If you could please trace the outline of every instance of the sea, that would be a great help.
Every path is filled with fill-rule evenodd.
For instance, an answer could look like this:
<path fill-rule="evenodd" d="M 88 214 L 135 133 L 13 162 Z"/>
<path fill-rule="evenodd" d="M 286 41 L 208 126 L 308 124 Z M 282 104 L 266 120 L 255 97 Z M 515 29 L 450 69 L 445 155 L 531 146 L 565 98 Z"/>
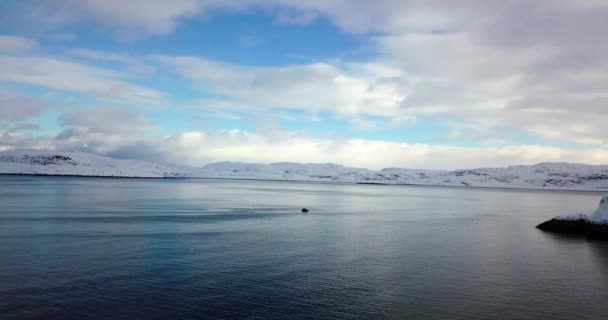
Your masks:
<path fill-rule="evenodd" d="M 602 193 L 453 187 L 404 186 L 268 181 L 192 179 L 144 179 L 18 176 L 0 176 L 0 319 L 445 319 L 608 319 L 608 242 L 545 233 L 534 226 L 557 215 L 593 212 Z"/>

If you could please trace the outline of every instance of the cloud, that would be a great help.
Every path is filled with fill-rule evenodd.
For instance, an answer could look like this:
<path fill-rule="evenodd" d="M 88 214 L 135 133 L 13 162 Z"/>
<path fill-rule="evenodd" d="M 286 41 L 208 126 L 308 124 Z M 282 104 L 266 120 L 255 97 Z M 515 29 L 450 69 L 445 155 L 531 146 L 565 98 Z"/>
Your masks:
<path fill-rule="evenodd" d="M 92 60 L 97 60 L 118 62 L 123 63 L 132 63 L 136 60 L 127 54 L 108 52 L 99 51 L 82 48 L 77 48 L 69 50 L 69 54 L 79 57 Z"/>
<path fill-rule="evenodd" d="M 318 63 L 279 67 L 248 67 L 195 57 L 154 56 L 151 58 L 173 68 L 177 73 L 193 81 L 199 89 L 210 92 L 235 104 L 263 108 L 282 108 L 306 110 L 312 112 L 326 111 L 342 115 L 367 114 L 385 116 L 397 114 L 403 95 L 391 81 L 390 77 L 398 76 L 399 72 L 388 68 L 376 68 L 371 65 L 350 64 L 339 66 L 326 63 Z"/>
<path fill-rule="evenodd" d="M 78 39 L 78 37 L 76 34 L 72 33 L 57 33 L 49 36 L 50 39 L 58 41 L 72 41 Z"/>
<path fill-rule="evenodd" d="M 32 138 L 11 134 L 0 135 L 0 150 L 15 148 L 37 148 L 79 150 L 115 156 L 177 163 L 201 166 L 206 163 L 225 160 L 264 163 L 287 161 L 311 163 L 337 163 L 357 167 L 376 169 L 388 167 L 443 169 L 502 166 L 518 164 L 532 164 L 547 161 L 587 162 L 593 164 L 605 163 L 608 159 L 608 150 L 600 148 L 578 149 L 567 149 L 535 145 L 510 145 L 499 147 L 460 147 L 440 145 L 397 143 L 378 140 L 342 139 L 311 137 L 300 133 L 272 130 L 257 132 L 249 132 L 237 130 L 228 130 L 214 133 L 198 131 L 183 132 L 163 138 L 137 138 L 100 132 L 79 133 L 69 137 L 42 137 Z"/>
<path fill-rule="evenodd" d="M 4 24 L 15 26 L 21 29 L 28 29 L 32 23 L 37 23 L 38 29 L 51 30 L 67 26 L 86 23 L 95 23 L 102 29 L 110 32 L 119 37 L 126 38 L 136 38 L 148 35 L 163 35 L 172 32 L 178 25 L 180 20 L 192 18 L 203 14 L 209 10 L 218 7 L 224 8 L 241 7 L 235 2 L 216 0 L 174 0 L 170 1 L 158 0 L 131 0 L 127 1 L 115 0 L 40 0 L 0 4 L 0 20 L 5 20 Z"/>
<path fill-rule="evenodd" d="M 26 119 L 41 113 L 47 106 L 45 103 L 37 99 L 15 93 L 0 87 L 0 123 L 4 121 L 8 121 L 12 122 Z"/>
<path fill-rule="evenodd" d="M 185 18 L 194 16 L 200 13 L 203 8 L 203 2 L 195 0 L 177 0 L 168 2 L 161 0 L 132 0 L 128 1 L 108 0 L 81 0 L 77 1 L 71 1 L 71 4 L 77 6 L 82 11 L 93 13 L 99 21 L 107 27 L 112 28 L 116 25 L 123 27 L 132 27 L 151 34 L 165 34 L 173 31 L 179 18 Z"/>
<path fill-rule="evenodd" d="M 80 108 L 63 114 L 59 118 L 60 125 L 71 128 L 80 128 L 90 133 L 96 133 L 115 134 L 120 135 L 129 134 L 133 135 L 147 132 L 157 128 L 157 125 L 151 122 L 140 115 L 129 110 L 113 107 L 104 107 L 98 106 L 96 107 Z"/>
<path fill-rule="evenodd" d="M 439 145 L 398 143 L 374 140 L 315 138 L 292 132 L 278 132 L 252 133 L 234 130 L 215 134 L 209 134 L 198 132 L 187 132 L 169 137 L 160 143 L 160 148 L 165 148 L 172 161 L 187 159 L 189 164 L 194 164 L 226 160 L 269 163 L 279 161 L 308 162 L 321 163 L 330 162 L 343 164 L 351 166 L 378 169 L 385 167 L 427 168 L 446 169 L 538 163 L 544 161 L 588 161 L 599 163 L 608 159 L 608 152 L 603 149 L 577 150 L 563 150 L 558 148 L 530 145 L 487 148 L 459 147 Z"/>
<path fill-rule="evenodd" d="M 94 20 L 106 29 L 162 35 L 174 31 L 181 21 L 218 11 L 242 11 L 250 9 L 264 9 L 275 15 L 278 22 L 297 23 L 309 23 L 319 16 L 323 16 L 345 31 L 355 33 L 381 32 L 393 34 L 407 32 L 432 32 L 462 28 L 473 29 L 484 26 L 483 32 L 488 31 L 493 35 L 503 35 L 498 38 L 487 38 L 502 41 L 535 41 L 539 39 L 558 39 L 560 34 L 572 41 L 572 34 L 582 30 L 594 33 L 601 27 L 607 5 L 605 1 L 582 1 L 552 0 L 532 3 L 522 0 L 505 2 L 480 0 L 460 1 L 443 0 L 435 1 L 413 0 L 409 1 L 391 0 L 368 1 L 364 0 L 313 0 L 307 1 L 289 0 L 177 0 L 169 2 L 160 0 L 39 0 L 17 3 L 3 4 L 4 20 L 16 20 L 24 25 L 38 18 L 40 23 L 51 23 L 57 25 L 72 24 L 86 20 Z M 558 26 L 554 21 L 561 21 Z"/>
<path fill-rule="evenodd" d="M 377 25 L 386 33 L 375 38 L 383 62 L 419 79 L 409 88 L 408 95 L 403 104 L 414 115 L 439 115 L 466 122 L 492 127 L 499 132 L 507 126 L 550 140 L 605 145 L 607 132 L 603 124 L 608 120 L 606 87 L 603 83 L 608 83 L 608 47 L 602 39 L 602 30 L 608 28 L 608 2 L 547 1 L 531 3 L 515 1 L 502 3 L 484 2 L 451 5 L 447 2 L 419 3 L 412 1 L 407 4 L 420 12 L 432 11 L 443 18 L 431 29 L 404 27 L 397 20 L 392 22 L 390 15 Z"/>
<path fill-rule="evenodd" d="M 153 139 L 148 136 L 160 127 L 139 114 L 123 108 L 113 107 L 101 107 L 97 106 L 75 109 L 63 113 L 58 120 L 61 129 L 60 133 L 34 136 L 22 134 L 21 130 L 8 129 L 0 140 L 0 149 L 22 149 L 35 148 L 69 150 L 78 150 L 102 154 L 107 154 L 118 149 L 124 148 L 128 149 L 132 146 L 143 141 L 153 143 Z M 31 130 L 36 128 L 28 128 Z"/>
<path fill-rule="evenodd" d="M 188 57 L 164 57 L 164 62 L 172 63 L 180 73 L 197 82 L 199 86 L 234 102 L 318 111 L 322 110 L 350 116 L 368 115 L 401 116 L 441 116 L 493 128 L 498 132 L 504 132 L 504 127 L 515 127 L 524 132 L 550 140 L 566 140 L 578 143 L 584 142 L 605 143 L 603 125 L 607 119 L 605 85 L 608 81 L 608 45 L 603 39 L 602 31 L 608 28 L 608 5 L 604 2 L 543 1 L 531 4 L 525 1 L 498 2 L 478 1 L 459 2 L 449 1 L 300 1 L 279 0 L 266 2 L 248 2 L 252 6 L 278 7 L 293 15 L 309 13 L 324 16 L 345 31 L 353 33 L 370 33 L 379 55 L 361 65 L 376 65 L 393 71 L 391 77 L 369 72 L 354 72 L 348 62 L 321 62 L 316 64 L 270 68 L 243 67 Z M 568 125 L 573 128 L 591 127 L 587 130 L 568 130 L 561 132 L 557 124 L 562 118 Z M 590 119 L 584 114 L 595 114 L 599 120 Z M 538 109 L 554 110 L 539 114 Z M 342 84 L 336 79 L 346 79 Z"/>
<path fill-rule="evenodd" d="M 281 66 L 243 66 L 200 57 L 157 55 L 138 58 L 127 54 L 77 49 L 70 53 L 79 60 L 51 57 L 0 56 L 0 79 L 122 100 L 151 101 L 163 96 L 162 92 L 133 84 L 128 80 L 138 72 L 128 69 L 138 62 L 153 69 L 169 68 L 190 81 L 215 108 L 250 108 L 248 112 L 289 109 L 304 110 L 308 114 L 327 112 L 346 118 L 362 130 L 374 130 L 398 119 L 442 118 L 452 132 L 448 139 L 476 139 L 489 138 L 502 146 L 509 145 L 510 132 L 534 136 L 538 141 L 571 142 L 600 150 L 608 144 L 608 98 L 606 87 L 608 80 L 608 44 L 603 31 L 608 29 L 608 2 L 556 0 L 530 2 L 521 0 L 510 1 L 396 0 L 371 1 L 361 0 L 271 0 L 215 1 L 181 0 L 173 2 L 73 0 L 16 3 L 11 10 L 0 10 L 0 22 L 24 15 L 38 21 L 65 26 L 83 22 L 85 17 L 112 33 L 167 35 L 188 19 L 212 14 L 217 10 L 257 10 L 270 14 L 277 23 L 311 23 L 317 19 L 327 19 L 344 32 L 370 38 L 374 55 L 358 62 L 328 58 L 305 64 Z M 588 161 L 567 150 L 558 155 L 553 148 L 517 149 L 524 155 L 546 152 L 547 158 Z M 119 72 L 90 65 L 100 61 L 119 63 L 127 68 Z M 580 153 L 592 161 L 601 158 L 602 151 Z M 368 120 L 367 116 L 384 117 L 386 121 L 379 123 Z M 489 151 L 505 154 L 504 148 Z M 399 125 L 406 125 L 407 121 L 395 121 Z"/>
<path fill-rule="evenodd" d="M 295 11 L 283 9 L 275 13 L 275 23 L 280 24 L 294 24 L 301 25 L 310 23 L 319 17 L 317 12 L 311 11 Z"/>
<path fill-rule="evenodd" d="M 101 61 L 114 62 L 127 66 L 125 72 L 130 74 L 137 75 L 150 76 L 155 72 L 155 68 L 151 65 L 129 54 L 93 50 L 81 48 L 70 49 L 68 53 L 73 56 L 92 61 Z"/>
<path fill-rule="evenodd" d="M 400 116 L 390 117 L 388 120 L 383 118 L 377 119 L 378 118 L 372 119 L 364 117 L 354 117 L 351 121 L 351 123 L 357 131 L 369 132 L 378 131 L 389 129 L 393 129 L 405 126 L 412 125 L 416 124 L 416 118 L 412 116 L 404 115 L 406 116 Z"/>
<path fill-rule="evenodd" d="M 490 126 L 501 132 L 505 126 L 520 128 L 524 132 L 552 140 L 582 143 L 606 144 L 606 132 L 604 123 L 608 122 L 606 87 L 608 80 L 608 44 L 604 39 L 604 30 L 608 29 L 608 1 L 568 1 L 558 0 L 534 2 L 524 1 L 431 1 L 312 1 L 302 2 L 285 0 L 279 2 L 283 5 L 305 11 L 319 12 L 346 32 L 380 34 L 373 37 L 380 56 L 375 58 L 376 62 L 399 70 L 403 81 L 398 83 L 398 92 L 406 96 L 402 104 L 408 114 L 418 116 L 431 115 L 448 117 L 462 121 Z"/>
<path fill-rule="evenodd" d="M 0 52 L 23 51 L 32 49 L 37 47 L 38 43 L 34 40 L 23 37 L 17 36 L 12 36 L 0 35 Z"/>
<path fill-rule="evenodd" d="M 41 86 L 49 88 L 89 94 L 102 98 L 131 102 L 153 101 L 161 98 L 164 94 L 157 90 L 147 88 L 128 82 L 129 74 L 79 63 L 62 58 L 39 56 L 0 56 L 0 80 Z"/>
<path fill-rule="evenodd" d="M 7 133 L 12 134 L 10 133 L 15 133 L 33 131 L 39 131 L 40 127 L 37 125 L 33 123 L 20 123 L 22 124 L 17 124 L 13 125 L 8 129 Z"/>

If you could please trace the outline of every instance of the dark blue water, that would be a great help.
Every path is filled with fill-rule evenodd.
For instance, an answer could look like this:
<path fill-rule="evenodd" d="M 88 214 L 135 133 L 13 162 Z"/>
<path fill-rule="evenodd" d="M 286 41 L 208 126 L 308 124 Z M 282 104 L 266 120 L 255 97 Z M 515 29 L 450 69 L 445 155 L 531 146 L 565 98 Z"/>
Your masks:
<path fill-rule="evenodd" d="M 591 211 L 599 200 L 599 194 L 452 188 L 239 181 L 61 178 L 0 176 L 0 319 L 608 319 L 608 244 L 547 234 L 533 228 L 536 224 L 563 212 Z M 312 210 L 308 215 L 298 213 L 303 206 Z"/>

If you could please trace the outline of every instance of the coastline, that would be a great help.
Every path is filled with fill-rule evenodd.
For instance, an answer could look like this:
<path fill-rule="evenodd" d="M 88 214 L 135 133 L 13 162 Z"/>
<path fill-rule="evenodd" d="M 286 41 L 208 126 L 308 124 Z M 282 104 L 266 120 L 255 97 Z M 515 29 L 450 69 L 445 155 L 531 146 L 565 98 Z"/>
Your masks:
<path fill-rule="evenodd" d="M 608 189 L 592 189 L 544 188 L 540 187 L 536 188 L 524 187 L 511 187 L 456 185 L 426 184 L 367 182 L 328 181 L 318 180 L 299 180 L 277 179 L 234 178 L 202 177 L 174 176 L 157 177 L 151 176 L 147 177 L 137 176 L 122 176 L 100 175 L 55 174 L 33 173 L 0 173 L 0 176 L 20 176 L 43 177 L 67 177 L 78 178 L 131 179 L 150 179 L 161 180 L 184 179 L 213 180 L 244 181 L 257 181 L 280 182 L 315 183 L 339 184 L 356 185 L 400 186 L 433 187 L 480 189 L 495 190 L 506 190 L 515 191 L 519 190 L 528 191 L 547 191 L 570 192 L 583 192 L 604 193 L 608 192 Z"/>

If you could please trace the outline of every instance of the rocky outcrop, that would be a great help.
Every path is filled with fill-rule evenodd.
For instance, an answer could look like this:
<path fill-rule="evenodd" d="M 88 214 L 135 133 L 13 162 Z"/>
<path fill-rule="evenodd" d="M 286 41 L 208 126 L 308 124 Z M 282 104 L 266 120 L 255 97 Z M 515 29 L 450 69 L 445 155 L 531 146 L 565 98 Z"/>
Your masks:
<path fill-rule="evenodd" d="M 608 240 L 608 223 L 599 223 L 584 219 L 570 220 L 572 219 L 561 219 L 555 218 L 542 223 L 537 226 L 538 229 L 545 231 L 563 234 L 578 235 L 586 236 L 592 239 L 597 239 Z"/>
<path fill-rule="evenodd" d="M 538 229 L 545 231 L 563 234 L 579 235 L 583 235 L 593 239 L 599 239 L 608 240 L 608 194 L 603 196 L 598 207 L 590 217 L 584 215 L 580 215 L 573 217 L 558 217 L 542 223 L 537 226 Z"/>

